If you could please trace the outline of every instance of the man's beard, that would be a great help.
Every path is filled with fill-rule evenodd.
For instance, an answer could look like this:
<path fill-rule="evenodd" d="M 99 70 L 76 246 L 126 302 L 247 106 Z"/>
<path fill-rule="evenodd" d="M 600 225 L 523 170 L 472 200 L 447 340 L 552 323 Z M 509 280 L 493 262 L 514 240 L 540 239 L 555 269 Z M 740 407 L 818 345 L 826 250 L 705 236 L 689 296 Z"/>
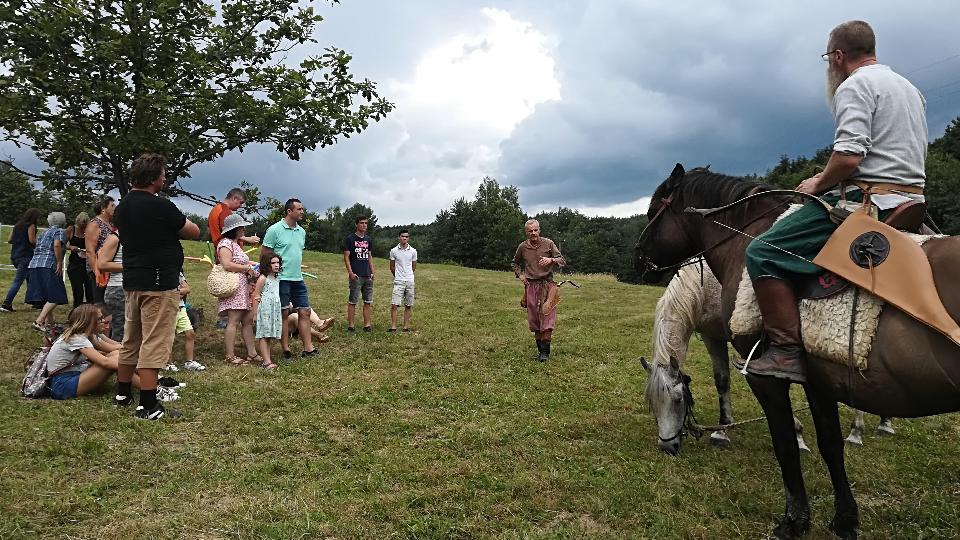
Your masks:
<path fill-rule="evenodd" d="M 847 76 L 839 67 L 836 67 L 832 62 L 827 66 L 826 81 L 826 98 L 828 106 L 831 110 L 833 109 L 834 97 L 839 85 L 843 83 Z"/>

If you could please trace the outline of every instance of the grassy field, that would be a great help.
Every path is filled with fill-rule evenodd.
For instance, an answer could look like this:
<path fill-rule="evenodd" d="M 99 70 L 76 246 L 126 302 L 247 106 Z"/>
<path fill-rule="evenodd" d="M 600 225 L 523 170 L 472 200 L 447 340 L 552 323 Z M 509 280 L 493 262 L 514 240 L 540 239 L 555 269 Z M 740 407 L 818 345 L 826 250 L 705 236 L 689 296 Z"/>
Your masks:
<path fill-rule="evenodd" d="M 346 281 L 339 256 L 310 253 L 305 261 L 321 279 L 309 282 L 312 302 L 320 314 L 339 318 L 319 358 L 282 367 L 278 373 L 223 365 L 221 335 L 211 327 L 215 305 L 204 288 L 205 267 L 194 263 L 186 269 L 196 291 L 189 300 L 206 308 L 207 324 L 198 335 L 198 359 L 208 365 L 208 372 L 180 376 L 189 385 L 174 405 L 185 417 L 148 424 L 111 405 L 112 383 L 102 394 L 68 402 L 32 401 L 17 397 L 23 362 L 41 339 L 28 325 L 36 313 L 17 302 L 17 312 L 0 316 L 0 538 L 611 538 L 758 538 L 767 533 L 782 510 L 782 488 L 765 423 L 753 423 L 733 433 L 733 451 L 713 450 L 704 441 L 687 440 L 682 455 L 672 458 L 657 452 L 655 422 L 642 404 L 644 374 L 636 359 L 650 351 L 651 314 L 661 289 L 616 283 L 603 276 L 582 277 L 580 290 L 564 288 L 552 361 L 543 365 L 527 359 L 534 345 L 518 303 L 520 287 L 511 274 L 437 265 L 418 267 L 418 302 L 412 334 L 386 334 L 389 296 L 387 262 L 379 259 L 373 334 L 346 335 L 343 324 Z M 861 509 L 862 538 L 945 538 L 960 535 L 960 422 L 955 414 L 928 419 L 896 421 L 896 438 L 867 437 L 865 446 L 848 451 L 848 468 Z M 815 454 L 803 458 L 814 514 L 811 538 L 825 538 L 834 503 L 823 461 Z M 715 422 L 718 410 L 705 351 L 698 342 L 689 363 L 701 421 Z M 759 416 L 759 408 L 742 379 L 736 375 L 734 408 L 737 419 Z M 5 292 L 13 272 L 0 272 L 0 287 Z M 809 443 L 813 446 L 812 420 L 803 412 Z M 188 254 L 201 255 L 206 247 L 188 242 Z"/>

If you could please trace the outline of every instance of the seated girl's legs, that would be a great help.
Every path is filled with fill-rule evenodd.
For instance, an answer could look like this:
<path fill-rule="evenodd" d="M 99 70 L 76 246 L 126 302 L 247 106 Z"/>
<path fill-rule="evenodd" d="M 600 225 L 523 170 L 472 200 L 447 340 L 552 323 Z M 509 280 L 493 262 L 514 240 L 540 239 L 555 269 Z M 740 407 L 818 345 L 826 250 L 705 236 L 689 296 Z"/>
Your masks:
<path fill-rule="evenodd" d="M 86 395 L 100 388 L 107 379 L 113 375 L 116 371 L 97 364 L 92 364 L 80 374 L 77 386 L 77 397 Z"/>

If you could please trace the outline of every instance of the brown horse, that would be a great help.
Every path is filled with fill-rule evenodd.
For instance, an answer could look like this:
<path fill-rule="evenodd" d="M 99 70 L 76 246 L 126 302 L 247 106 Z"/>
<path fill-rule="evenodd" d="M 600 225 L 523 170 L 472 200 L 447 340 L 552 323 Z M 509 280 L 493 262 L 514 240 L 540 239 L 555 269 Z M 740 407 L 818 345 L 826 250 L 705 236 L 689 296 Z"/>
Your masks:
<path fill-rule="evenodd" d="M 869 369 L 860 374 L 852 374 L 849 368 L 808 355 L 805 391 L 816 428 L 818 447 L 830 473 L 835 499 L 835 514 L 830 524 L 831 530 L 843 538 L 856 538 L 859 515 L 845 470 L 843 438 L 840 427 L 837 401 L 880 416 L 915 417 L 960 411 L 960 349 L 948 339 L 889 304 L 882 311 L 876 336 L 868 361 Z M 744 253 L 750 239 L 716 223 L 721 223 L 755 237 L 767 229 L 792 198 L 778 195 L 756 196 L 706 219 L 699 213 L 684 212 L 686 208 L 717 208 L 733 203 L 753 193 L 768 190 L 764 186 L 698 168 L 687 173 L 679 163 L 654 193 L 648 213 L 649 221 L 638 242 L 638 264 L 644 264 L 656 272 L 701 253 L 722 285 L 721 312 L 728 325 L 744 265 Z M 773 534 L 779 538 L 797 538 L 809 529 L 810 512 L 793 425 L 788 382 L 769 377 L 747 375 L 748 383 L 764 410 L 786 491 L 785 512 Z M 924 245 L 943 304 L 954 319 L 960 319 L 960 288 L 955 279 L 956 268 L 960 268 L 960 237 L 932 239 Z M 759 336 L 733 339 L 734 346 L 744 358 Z"/>

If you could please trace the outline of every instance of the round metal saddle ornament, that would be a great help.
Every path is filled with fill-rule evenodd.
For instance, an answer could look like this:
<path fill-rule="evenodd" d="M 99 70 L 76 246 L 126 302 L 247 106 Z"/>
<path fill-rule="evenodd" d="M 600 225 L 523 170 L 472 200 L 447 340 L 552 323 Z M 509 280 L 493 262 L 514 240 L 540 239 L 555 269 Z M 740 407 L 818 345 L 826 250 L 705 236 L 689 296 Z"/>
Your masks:
<path fill-rule="evenodd" d="M 889 241 L 882 233 L 875 231 L 871 231 L 862 234 L 855 238 L 851 243 L 849 252 L 851 260 L 860 267 L 865 269 L 878 266 L 884 262 L 890 253 L 890 245 Z"/>

